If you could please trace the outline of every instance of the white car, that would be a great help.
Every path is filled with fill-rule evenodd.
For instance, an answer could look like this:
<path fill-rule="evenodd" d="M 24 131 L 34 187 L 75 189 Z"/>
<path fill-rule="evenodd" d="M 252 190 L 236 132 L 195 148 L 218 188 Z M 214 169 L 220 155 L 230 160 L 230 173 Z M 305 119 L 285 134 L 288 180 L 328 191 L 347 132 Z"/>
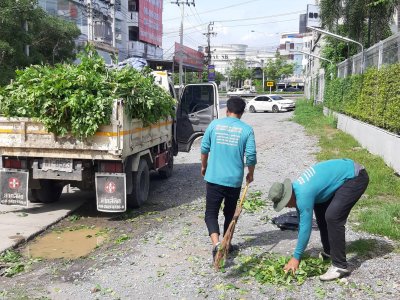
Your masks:
<path fill-rule="evenodd" d="M 260 111 L 271 111 L 276 113 L 282 111 L 289 111 L 295 109 L 295 102 L 291 100 L 283 98 L 278 95 L 269 94 L 267 95 L 260 95 L 254 98 L 247 103 L 247 109 L 252 113 Z"/>
<path fill-rule="evenodd" d="M 240 88 L 238 88 L 234 90 L 227 93 L 228 98 L 229 97 L 234 96 L 247 97 L 251 97 L 256 95 L 256 93 L 246 89 Z"/>

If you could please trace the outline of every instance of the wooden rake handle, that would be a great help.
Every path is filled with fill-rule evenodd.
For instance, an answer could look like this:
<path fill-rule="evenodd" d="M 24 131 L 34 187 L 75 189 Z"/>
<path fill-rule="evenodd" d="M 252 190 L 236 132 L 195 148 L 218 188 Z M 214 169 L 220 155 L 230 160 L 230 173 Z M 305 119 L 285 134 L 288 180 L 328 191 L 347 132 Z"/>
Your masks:
<path fill-rule="evenodd" d="M 243 204 L 245 197 L 247 193 L 247 191 L 249 187 L 249 183 L 247 182 L 246 181 L 246 185 L 242 194 L 242 196 L 240 200 L 239 207 L 241 208 Z"/>

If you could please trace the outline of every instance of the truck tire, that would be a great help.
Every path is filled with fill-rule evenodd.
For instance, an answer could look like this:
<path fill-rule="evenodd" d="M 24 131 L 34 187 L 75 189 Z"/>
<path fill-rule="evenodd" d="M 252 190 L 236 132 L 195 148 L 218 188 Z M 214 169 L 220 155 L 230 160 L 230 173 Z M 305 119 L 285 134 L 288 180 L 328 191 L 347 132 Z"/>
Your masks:
<path fill-rule="evenodd" d="M 41 179 L 40 182 L 41 188 L 39 189 L 31 189 L 31 195 L 32 193 L 31 202 L 34 203 L 50 203 L 55 202 L 59 200 L 63 189 L 62 185 L 50 180 L 45 179 Z"/>
<path fill-rule="evenodd" d="M 166 166 L 158 170 L 159 176 L 164 179 L 166 179 L 172 176 L 173 170 L 173 157 L 172 152 L 169 152 L 169 157 L 168 162 Z"/>
<path fill-rule="evenodd" d="M 149 168 L 147 163 L 145 159 L 140 159 L 140 160 L 137 172 L 133 172 L 132 181 L 133 187 L 132 194 L 127 195 L 127 202 L 129 207 L 138 208 L 147 200 L 149 192 L 150 183 Z"/>

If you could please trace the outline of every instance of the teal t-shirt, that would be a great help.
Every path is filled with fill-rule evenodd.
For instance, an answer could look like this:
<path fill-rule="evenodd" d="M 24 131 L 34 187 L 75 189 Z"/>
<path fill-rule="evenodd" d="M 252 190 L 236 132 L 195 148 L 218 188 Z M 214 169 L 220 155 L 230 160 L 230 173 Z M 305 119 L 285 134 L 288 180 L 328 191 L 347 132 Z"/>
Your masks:
<path fill-rule="evenodd" d="M 206 173 L 204 178 L 207 182 L 230 187 L 240 187 L 242 184 L 245 165 L 253 167 L 256 163 L 256 148 L 254 134 L 252 127 L 243 122 L 239 119 L 234 117 L 226 117 L 226 118 L 214 120 L 207 128 L 203 137 L 201 145 L 201 154 L 209 154 Z M 246 161 L 243 160 L 245 156 Z"/>
<path fill-rule="evenodd" d="M 304 171 L 298 179 L 292 184 L 296 199 L 296 206 L 300 221 L 299 222 L 298 240 L 296 248 L 293 255 L 296 259 L 300 259 L 308 243 L 311 234 L 312 226 L 312 221 L 314 204 L 322 203 L 329 200 L 344 182 L 355 177 L 355 168 L 354 161 L 349 159 L 334 159 L 332 160 L 324 161 L 316 164 Z"/>

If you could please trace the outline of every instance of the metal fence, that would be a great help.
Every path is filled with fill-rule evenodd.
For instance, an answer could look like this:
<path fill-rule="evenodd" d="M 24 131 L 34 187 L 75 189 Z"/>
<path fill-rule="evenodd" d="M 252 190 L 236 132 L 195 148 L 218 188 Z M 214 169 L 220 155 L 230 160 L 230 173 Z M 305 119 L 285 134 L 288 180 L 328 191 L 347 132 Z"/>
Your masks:
<path fill-rule="evenodd" d="M 384 65 L 400 62 L 400 32 L 376 44 L 369 48 L 364 51 L 364 69 L 371 67 L 375 67 L 380 68 Z M 338 77 L 343 78 L 349 75 L 356 74 L 360 74 L 362 71 L 363 58 L 362 53 L 357 53 L 359 54 L 353 56 L 338 64 Z"/>

